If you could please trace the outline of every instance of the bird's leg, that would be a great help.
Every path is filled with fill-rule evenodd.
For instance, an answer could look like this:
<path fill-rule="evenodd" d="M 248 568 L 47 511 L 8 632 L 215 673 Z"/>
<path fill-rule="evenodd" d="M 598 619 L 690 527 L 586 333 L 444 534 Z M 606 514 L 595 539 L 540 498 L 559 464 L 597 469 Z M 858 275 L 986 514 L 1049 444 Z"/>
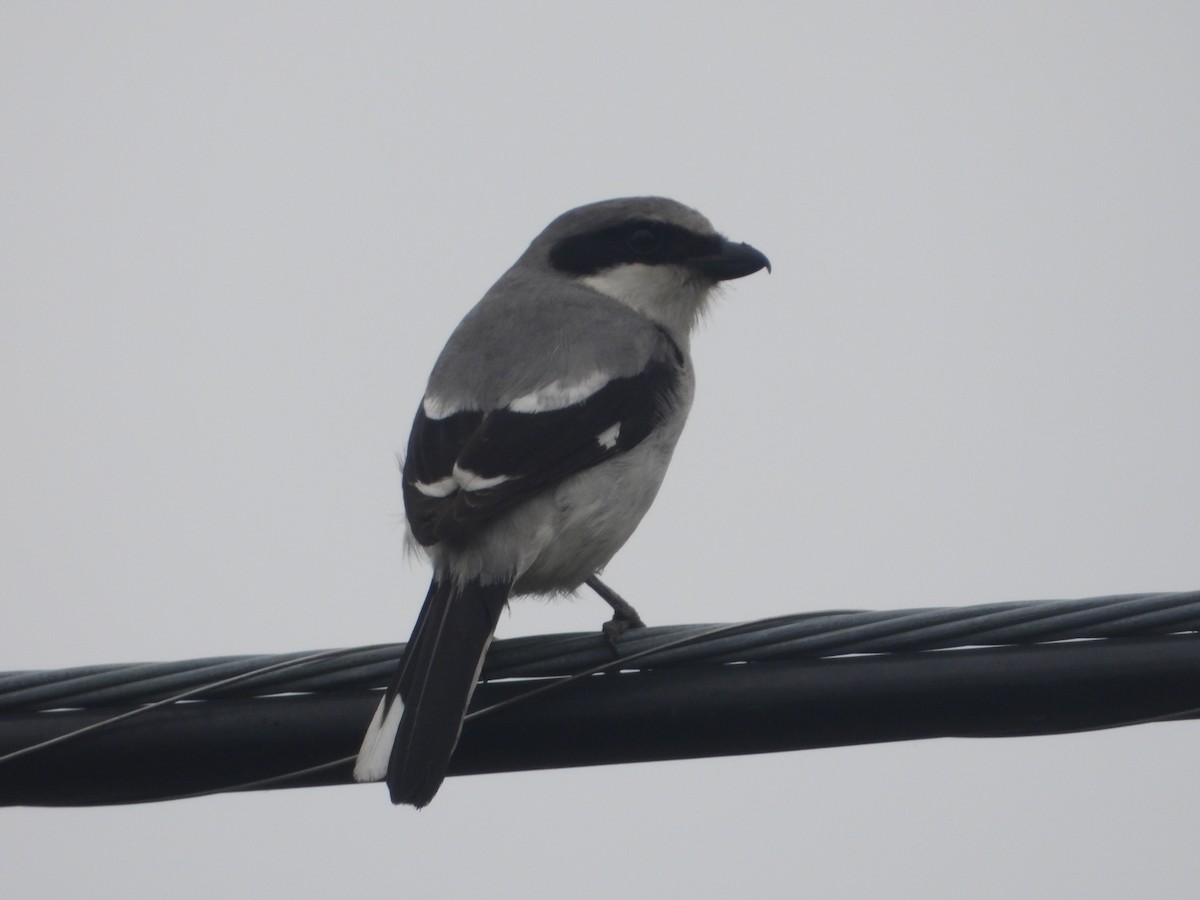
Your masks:
<path fill-rule="evenodd" d="M 585 583 L 613 608 L 614 612 L 612 619 L 603 625 L 602 632 L 615 649 L 616 639 L 630 628 L 644 628 L 645 624 L 633 606 L 599 579 L 595 574 L 586 579 Z"/>

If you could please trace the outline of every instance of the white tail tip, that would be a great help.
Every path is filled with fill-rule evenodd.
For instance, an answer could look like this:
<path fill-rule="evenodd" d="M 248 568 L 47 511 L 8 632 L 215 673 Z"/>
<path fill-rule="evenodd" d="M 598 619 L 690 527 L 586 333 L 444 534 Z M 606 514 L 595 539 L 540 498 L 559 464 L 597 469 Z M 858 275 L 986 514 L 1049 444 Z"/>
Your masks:
<path fill-rule="evenodd" d="M 382 699 L 367 730 L 358 755 L 353 773 L 356 782 L 376 782 L 385 780 L 392 750 L 404 710 L 404 704 L 397 694 L 384 716 L 387 698 Z"/>

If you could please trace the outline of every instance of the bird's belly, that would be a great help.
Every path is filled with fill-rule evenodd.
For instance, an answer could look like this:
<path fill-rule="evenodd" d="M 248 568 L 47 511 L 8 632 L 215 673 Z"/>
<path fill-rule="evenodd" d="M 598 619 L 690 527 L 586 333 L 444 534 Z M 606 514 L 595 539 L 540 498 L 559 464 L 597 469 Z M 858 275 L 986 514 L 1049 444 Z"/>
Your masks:
<path fill-rule="evenodd" d="M 607 564 L 632 534 L 653 502 L 664 477 L 675 442 L 651 439 L 628 453 L 571 478 L 555 489 L 549 500 L 553 505 L 553 514 L 546 519 L 553 523 L 537 542 L 539 549 L 535 556 L 525 561 L 524 570 L 516 582 L 514 593 L 546 593 L 572 591 Z"/>

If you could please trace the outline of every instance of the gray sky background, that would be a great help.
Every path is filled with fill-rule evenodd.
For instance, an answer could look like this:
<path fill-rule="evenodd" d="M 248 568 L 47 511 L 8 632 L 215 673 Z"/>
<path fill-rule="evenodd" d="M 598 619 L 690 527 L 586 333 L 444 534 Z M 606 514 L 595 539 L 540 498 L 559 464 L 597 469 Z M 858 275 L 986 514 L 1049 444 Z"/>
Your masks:
<path fill-rule="evenodd" d="M 732 284 L 695 343 L 700 393 L 657 506 L 608 573 L 653 624 L 740 620 L 813 609 L 905 607 L 1197 588 L 1200 538 L 1200 352 L 1200 7 L 1184 3 L 742 3 L 721 6 L 620 1 L 601 4 L 58 4 L 7 2 L 0 9 L 0 543 L 0 668 L 7 670 L 359 645 L 406 638 L 428 575 L 404 559 L 396 460 L 432 360 L 455 323 L 553 215 L 585 201 L 645 192 L 675 196 L 770 255 L 776 272 Z M 1193 897 L 1198 724 L 1184 723 L 1054 738 L 934 741 L 744 758 L 451 779 L 427 811 L 393 810 L 380 786 L 271 792 L 126 808 L 0 811 L 0 885 L 18 897 L 411 896 L 581 896 Z M 592 601 L 517 604 L 501 635 L 597 628 L 605 610 Z"/>

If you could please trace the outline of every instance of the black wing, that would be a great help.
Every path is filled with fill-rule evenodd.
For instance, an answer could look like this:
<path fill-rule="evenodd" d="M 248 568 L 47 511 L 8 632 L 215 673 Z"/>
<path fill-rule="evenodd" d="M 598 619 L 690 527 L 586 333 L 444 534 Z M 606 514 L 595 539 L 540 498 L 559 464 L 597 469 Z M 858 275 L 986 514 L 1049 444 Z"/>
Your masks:
<path fill-rule="evenodd" d="M 406 512 L 414 537 L 422 545 L 465 540 L 507 510 L 565 478 L 636 447 L 664 418 L 683 373 L 684 357 L 664 331 L 660 349 L 638 375 L 613 379 L 582 401 L 563 408 L 541 412 L 516 412 L 507 408 L 460 412 L 441 419 L 432 419 L 419 409 L 412 430 L 402 476 Z M 457 467 L 483 480 L 504 479 L 492 485 L 466 490 L 448 481 Z"/>

